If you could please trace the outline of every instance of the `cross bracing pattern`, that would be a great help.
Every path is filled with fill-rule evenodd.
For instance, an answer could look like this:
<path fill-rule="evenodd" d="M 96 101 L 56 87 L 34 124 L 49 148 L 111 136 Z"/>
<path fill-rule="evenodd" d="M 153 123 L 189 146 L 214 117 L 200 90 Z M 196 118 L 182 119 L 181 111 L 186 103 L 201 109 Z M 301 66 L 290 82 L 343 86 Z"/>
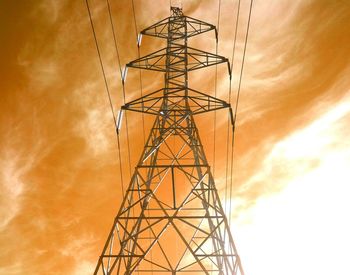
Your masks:
<path fill-rule="evenodd" d="M 165 87 L 155 92 L 150 93 L 123 106 L 124 110 L 141 112 L 156 115 L 155 120 L 138 163 L 136 167 L 96 267 L 95 274 L 221 274 L 244 275 L 229 227 L 199 135 L 194 119 L 194 115 L 231 106 L 226 102 L 192 89 L 188 87 L 188 71 L 227 62 L 227 58 L 188 47 L 187 39 L 192 36 L 216 29 L 213 25 L 188 17 L 184 16 L 181 9 L 172 7 L 171 16 L 155 24 L 140 33 L 167 39 L 167 48 L 131 62 L 126 66 L 137 68 L 160 71 L 165 73 Z"/>

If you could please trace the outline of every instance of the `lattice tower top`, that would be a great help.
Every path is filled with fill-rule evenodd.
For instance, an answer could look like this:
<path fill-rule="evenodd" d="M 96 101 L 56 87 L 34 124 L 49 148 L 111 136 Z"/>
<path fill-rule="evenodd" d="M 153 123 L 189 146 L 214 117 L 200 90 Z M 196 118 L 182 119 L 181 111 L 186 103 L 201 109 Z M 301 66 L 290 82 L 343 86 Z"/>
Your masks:
<path fill-rule="evenodd" d="M 183 15 L 182 8 L 176 7 L 171 7 L 172 17 L 182 17 Z"/>

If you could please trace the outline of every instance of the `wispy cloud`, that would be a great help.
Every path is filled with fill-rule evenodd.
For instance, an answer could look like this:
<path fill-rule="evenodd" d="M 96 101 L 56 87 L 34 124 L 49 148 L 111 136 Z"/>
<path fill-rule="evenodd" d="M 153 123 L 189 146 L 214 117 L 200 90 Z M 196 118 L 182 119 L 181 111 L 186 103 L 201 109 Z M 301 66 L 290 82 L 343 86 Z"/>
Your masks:
<path fill-rule="evenodd" d="M 1 177 L 0 186 L 0 197 L 2 202 L 2 206 L 0 209 L 0 230 L 3 230 L 19 212 L 21 207 L 21 197 L 23 193 L 29 186 L 25 182 L 25 177 L 42 157 L 46 150 L 40 151 L 41 145 L 39 136 L 36 143 L 29 151 L 21 142 L 24 134 L 19 127 L 15 127 L 8 132 L 7 136 L 3 141 L 6 146 L 3 146 L 0 161 L 0 173 Z"/>
<path fill-rule="evenodd" d="M 0 267 L 0 274 L 4 274 L 13 275 L 21 274 L 23 271 L 23 265 L 21 263 L 17 262 L 16 263 L 5 267 Z"/>
<path fill-rule="evenodd" d="M 320 166 L 329 167 L 319 171 L 324 171 L 329 170 L 332 166 L 325 165 L 325 163 L 330 164 L 329 160 L 335 155 L 343 158 L 338 159 L 335 163 L 343 164 L 349 162 L 345 154 L 350 154 L 349 148 L 350 143 L 346 137 L 350 135 L 350 131 L 346 126 L 350 118 L 350 96 L 346 95 L 341 101 L 329 108 L 322 110 L 323 114 L 306 127 L 296 131 L 275 144 L 269 144 L 265 146 L 272 146 L 270 151 L 257 169 L 255 174 L 249 178 L 241 188 L 240 193 L 243 198 L 247 198 L 240 201 L 236 201 L 237 204 L 244 203 L 239 207 L 244 207 L 251 206 L 260 197 L 268 196 L 282 190 L 290 183 L 305 175 L 318 170 Z M 253 155 L 247 155 L 250 159 Z M 339 151 L 343 154 L 337 155 Z M 317 106 L 318 112 L 321 111 Z"/>
<path fill-rule="evenodd" d="M 75 236 L 70 236 L 70 238 L 66 238 L 67 240 L 66 244 L 64 247 L 60 248 L 60 253 L 65 256 L 73 256 L 77 258 L 77 259 L 81 259 L 82 256 L 87 254 L 92 248 L 92 244 L 96 242 L 96 239 L 90 234 L 80 234 L 79 238 Z"/>
<path fill-rule="evenodd" d="M 0 229 L 3 230 L 8 224 L 17 214 L 19 210 L 19 198 L 23 191 L 24 186 L 21 177 L 28 170 L 21 167 L 18 162 L 18 157 L 13 153 L 7 152 L 1 161 L 1 169 L 2 175 L 0 196 L 1 196 L 2 205 L 0 212 Z"/>
<path fill-rule="evenodd" d="M 61 254 L 65 257 L 73 258 L 74 262 L 71 268 L 71 274 L 75 274 L 77 275 L 90 273 L 94 270 L 96 263 L 88 260 L 93 252 L 93 250 L 96 244 L 97 239 L 92 236 L 94 235 L 84 233 L 77 236 L 72 236 L 69 238 L 67 238 L 68 241 L 65 246 L 64 246 L 59 249 Z"/>
<path fill-rule="evenodd" d="M 95 262 L 91 262 L 86 260 L 82 260 L 82 261 L 77 262 L 75 266 L 73 272 L 72 270 L 72 274 L 77 275 L 85 274 L 89 274 L 94 271 L 96 264 Z"/>
<path fill-rule="evenodd" d="M 315 255 L 326 264 L 320 265 L 308 256 L 314 252 L 310 247 L 318 247 L 321 238 L 326 249 L 335 251 L 350 229 L 341 222 L 347 217 L 343 210 L 350 207 L 346 201 L 347 172 L 350 162 L 348 121 L 350 109 L 350 96 L 344 96 L 350 83 L 332 87 L 332 83 L 349 77 L 337 65 L 347 54 L 346 45 L 339 50 L 337 42 L 346 35 L 331 36 L 344 24 L 333 24 L 338 20 L 347 18 L 341 8 L 335 4 L 333 9 L 321 9 L 311 12 L 312 2 L 283 0 L 273 5 L 265 1 L 257 1 L 254 10 L 243 78 L 239 122 L 244 128 L 242 152 L 248 152 L 237 160 L 240 185 L 236 187 L 233 202 L 242 215 L 236 216 L 234 231 L 244 245 L 239 248 L 251 274 L 289 275 L 300 271 L 282 269 L 290 264 L 285 258 L 302 260 L 306 267 L 304 274 L 322 274 L 311 268 L 309 262 L 326 269 L 328 274 L 345 275 L 346 265 L 338 265 L 333 257 L 329 262 L 323 248 Z M 22 29 L 28 34 L 17 38 L 23 45 L 17 61 L 20 74 L 26 76 L 18 80 L 27 90 L 9 95 L 15 109 L 5 128 L 7 133 L 1 137 L 0 175 L 0 230 L 5 244 L 1 250 L 2 265 L 0 273 L 9 274 L 34 273 L 53 273 L 88 274 L 93 270 L 105 235 L 101 214 L 111 217 L 116 206 L 107 205 L 116 195 L 121 197 L 116 173 L 114 147 L 115 132 L 84 1 L 45 1 L 40 2 L 27 11 L 30 27 Z M 96 29 L 115 109 L 121 104 L 122 93 L 112 37 L 104 2 L 91 1 Z M 131 2 L 114 1 L 112 5 L 122 65 L 137 57 Z M 232 1 L 222 1 L 219 50 L 220 55 L 231 57 L 234 22 Z M 155 1 L 147 1 L 135 7 L 140 30 L 169 14 L 168 2 L 161 6 Z M 217 3 L 206 1 L 188 1 L 184 3 L 185 13 L 216 25 Z M 242 57 L 244 33 L 248 6 L 244 6 L 236 56 L 234 84 L 235 92 Z M 136 157 L 137 146 L 141 146 L 140 116 L 129 120 L 130 136 L 133 140 L 132 158 Z M 198 72 L 190 77 L 191 85 L 205 92 L 213 92 L 213 81 Z M 129 71 L 127 86 L 127 101 L 139 95 L 138 70 Z M 218 97 L 226 100 L 228 88 L 226 65 L 219 68 Z M 255 133 L 252 129 L 266 122 L 263 115 L 279 107 L 279 111 L 269 117 L 273 123 L 284 115 L 285 120 Z M 151 91 L 164 80 L 143 74 L 144 93 Z M 204 36 L 199 49 L 215 52 L 215 39 L 212 33 Z M 142 43 L 141 56 L 163 46 L 156 38 Z M 331 227 L 324 224 L 326 219 L 336 226 L 338 235 L 326 242 L 324 236 Z M 291 231 L 300 241 L 305 233 L 303 252 L 290 236 Z M 217 126 L 226 129 L 226 113 L 222 112 L 224 120 L 218 117 Z M 345 252 L 336 254 L 342 263 L 346 263 Z M 281 135 L 280 130 L 287 120 L 292 122 Z M 217 149 L 218 156 L 225 155 L 226 147 Z M 305 109 L 285 114 L 288 108 L 294 110 L 301 106 Z M 218 187 L 225 186 L 224 178 L 219 176 Z M 271 258 L 279 260 L 271 268 Z M 334 269 L 330 271 L 328 263 L 332 263 Z M 224 144 L 220 135 L 218 143 Z M 287 98 L 291 93 L 298 96 Z M 208 118 L 197 118 L 202 122 Z M 349 45 L 342 40 L 340 44 Z"/>
<path fill-rule="evenodd" d="M 267 194 L 258 198 L 254 206 L 244 213 L 246 217 L 238 228 L 235 233 L 240 236 L 240 241 L 245 244 L 239 247 L 243 257 L 256 262 L 254 266 L 246 265 L 246 271 L 253 275 L 258 274 L 284 274 L 289 275 L 297 273 L 302 275 L 313 274 L 327 274 L 331 272 L 344 275 L 350 272 L 345 254 L 350 242 L 348 235 L 350 225 L 347 220 L 347 210 L 350 206 L 347 196 L 349 192 L 348 179 L 348 168 L 350 164 L 350 155 L 349 144 L 342 144 L 338 149 L 326 150 L 322 149 L 315 154 L 323 153 L 320 163 L 315 167 L 290 178 L 286 187 L 280 192 Z M 289 157 L 298 163 L 298 152 Z M 330 116 L 338 116 L 343 111 L 335 110 Z M 292 264 L 291 259 L 295 258 L 297 254 L 298 266 Z M 343 120 L 337 125 L 342 127 L 347 124 Z M 316 146 L 307 151 L 313 154 Z M 348 115 L 342 119 L 349 120 L 349 108 Z M 332 253 L 325 253 L 325 251 L 332 251 Z M 273 264 L 269 261 L 274 258 Z M 331 145 L 334 141 L 327 143 Z M 319 265 L 320 260 L 323 264 Z"/>
<path fill-rule="evenodd" d="M 83 109 L 83 118 L 76 123 L 73 130 L 77 136 L 81 136 L 85 140 L 88 150 L 95 156 L 106 153 L 111 147 L 112 135 L 115 133 L 114 128 L 113 116 L 108 105 L 107 96 L 101 93 L 101 97 L 95 99 L 88 93 L 99 88 L 95 82 L 91 82 L 85 85 L 85 87 L 76 89 L 74 93 L 77 105 Z"/>

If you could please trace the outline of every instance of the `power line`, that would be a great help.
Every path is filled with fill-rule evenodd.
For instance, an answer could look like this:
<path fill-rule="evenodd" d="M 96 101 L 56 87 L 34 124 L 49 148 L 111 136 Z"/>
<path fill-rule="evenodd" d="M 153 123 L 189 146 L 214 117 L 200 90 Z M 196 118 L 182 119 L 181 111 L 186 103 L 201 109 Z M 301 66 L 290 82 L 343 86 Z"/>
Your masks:
<path fill-rule="evenodd" d="M 240 72 L 239 83 L 237 93 L 236 103 L 233 118 L 233 127 L 232 140 L 231 161 L 231 169 L 230 188 L 230 199 L 232 196 L 233 180 L 233 160 L 234 152 L 235 132 L 235 127 L 237 115 L 238 106 L 240 95 L 242 79 L 245 60 L 246 51 L 248 39 L 250 25 L 252 9 L 253 5 L 253 0 L 251 0 L 249 11 L 249 15 L 248 20 L 246 33 L 245 38 L 243 54 L 242 62 Z M 232 210 L 232 205 L 231 198 L 230 201 L 230 210 Z M 231 222 L 231 214 L 229 217 L 229 225 Z"/>
<path fill-rule="evenodd" d="M 113 16 L 112 18 L 111 7 L 109 1 L 110 0 L 106 0 L 107 5 L 108 9 L 109 18 L 113 36 L 114 44 L 117 56 L 118 63 L 121 80 L 123 76 L 118 47 L 117 40 L 117 35 L 114 27 Z M 129 169 L 130 177 L 131 175 L 131 157 L 129 141 L 129 135 L 127 119 L 127 114 L 125 114 L 126 125 L 127 143 L 128 159 Z M 125 88 L 125 84 L 123 80 L 122 83 L 123 104 L 127 103 L 126 102 Z M 119 137 L 119 131 L 117 131 L 118 143 L 119 144 L 120 144 Z M 122 165 L 121 162 L 122 162 L 120 157 L 120 165 Z M 120 151 L 119 150 L 119 155 L 121 155 Z"/>
<path fill-rule="evenodd" d="M 104 68 L 100 51 L 98 44 L 98 43 L 94 26 L 90 9 L 88 2 L 88 0 L 86 0 L 87 7 L 88 11 L 93 34 L 96 47 L 98 55 L 101 68 L 103 75 L 105 85 L 108 97 L 111 110 L 115 127 L 116 127 L 116 120 L 114 111 L 111 97 L 110 93 L 106 76 Z"/>
<path fill-rule="evenodd" d="M 213 152 L 213 177 L 215 178 L 216 158 L 216 130 L 217 110 L 215 110 L 214 113 L 214 136 L 213 141 L 214 145 Z M 217 25 L 217 30 L 216 49 L 216 55 L 218 54 L 219 40 L 220 20 L 221 4 L 221 0 L 218 0 L 218 6 Z M 215 90 L 214 95 L 216 99 L 217 97 L 217 88 L 218 70 L 218 66 L 216 63 L 215 70 Z M 226 238 L 226 232 L 224 232 L 224 242 Z"/>
<path fill-rule="evenodd" d="M 213 141 L 214 145 L 213 152 L 213 175 L 215 178 L 215 171 L 216 165 L 215 167 L 216 161 L 216 124 L 217 112 L 215 109 L 214 114 L 214 136 Z M 221 0 L 219 0 L 218 3 L 217 27 L 217 31 L 216 50 L 216 56 L 218 53 L 219 39 L 218 39 L 220 27 L 220 20 L 221 4 Z M 215 90 L 214 95 L 216 99 L 217 96 L 217 86 L 218 70 L 218 66 L 216 63 L 215 70 Z"/>
<path fill-rule="evenodd" d="M 117 41 L 116 34 L 114 27 L 113 18 L 112 19 L 111 9 L 110 5 L 109 0 L 106 1 L 107 4 L 109 16 L 110 23 L 111 25 L 114 43 L 114 44 L 116 51 L 118 64 L 119 68 L 120 75 L 122 78 L 122 70 L 121 65 L 120 58 Z M 121 148 L 120 144 L 119 131 L 117 131 L 117 137 L 118 149 L 119 163 L 121 174 L 121 176 L 122 186 L 124 186 L 123 174 L 122 165 Z M 125 102 L 125 93 L 123 88 L 123 92 L 124 104 Z M 124 187 L 122 187 L 122 191 L 124 190 Z"/>
<path fill-rule="evenodd" d="M 228 205 L 227 206 L 228 191 L 228 187 L 229 159 L 229 140 L 230 134 L 229 136 L 230 130 L 229 132 L 230 126 L 230 113 L 228 113 L 227 130 L 226 154 L 226 170 L 225 191 L 225 196 L 224 194 L 225 202 L 225 213 L 228 213 L 227 209 Z M 233 67 L 236 48 L 237 35 L 239 18 L 240 14 L 241 5 L 241 1 L 239 0 L 238 2 L 237 9 L 235 25 L 235 29 L 233 41 L 231 64 L 230 63 L 231 68 L 231 72 L 233 72 Z M 232 75 L 230 76 L 229 85 L 229 95 L 228 102 L 231 103 L 232 91 Z"/>
<path fill-rule="evenodd" d="M 237 36 L 238 28 L 238 24 L 240 13 L 241 0 L 238 1 L 238 6 L 236 18 L 235 30 L 234 37 L 232 53 L 231 66 L 231 71 L 232 73 L 234 60 L 236 47 Z M 231 95 L 231 89 L 230 91 L 230 97 Z"/>
<path fill-rule="evenodd" d="M 118 132 L 116 118 L 110 93 L 108 84 L 102 59 L 101 54 L 99 47 L 95 29 L 92 18 L 92 16 L 88 0 L 86 0 L 86 3 L 90 21 L 91 26 L 95 43 L 102 72 L 104 80 L 106 90 L 108 97 L 110 108 L 113 118 L 114 125 L 116 132 L 116 134 Z M 122 193 L 124 193 L 124 186 L 123 179 L 122 166 L 121 164 L 122 160 L 120 152 L 120 146 L 119 135 L 117 134 L 117 141 L 118 152 L 120 167 L 121 185 Z M 119 59 L 119 54 L 118 56 L 118 61 Z"/>
<path fill-rule="evenodd" d="M 111 9 L 110 5 L 109 0 L 106 0 L 108 9 L 109 17 L 110 22 L 112 30 L 114 45 L 116 50 L 117 58 L 120 74 L 121 78 L 122 76 L 122 69 L 120 59 L 118 47 L 117 42 L 116 33 L 114 28 L 113 17 L 112 19 Z"/>

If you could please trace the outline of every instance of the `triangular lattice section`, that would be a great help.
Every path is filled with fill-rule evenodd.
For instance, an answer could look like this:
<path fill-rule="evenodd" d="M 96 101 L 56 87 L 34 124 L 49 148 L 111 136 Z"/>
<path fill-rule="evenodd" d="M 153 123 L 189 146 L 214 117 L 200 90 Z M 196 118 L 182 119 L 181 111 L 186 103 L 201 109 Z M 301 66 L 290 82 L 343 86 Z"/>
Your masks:
<path fill-rule="evenodd" d="M 204 151 L 193 116 L 197 114 L 230 106 L 223 101 L 187 87 L 188 71 L 226 62 L 226 58 L 188 47 L 187 38 L 216 28 L 215 27 L 195 19 L 183 16 L 181 9 L 172 8 L 172 16 L 146 29 L 143 34 L 167 38 L 167 48 L 129 63 L 129 67 L 140 68 L 165 72 L 165 88 L 125 104 L 124 109 L 156 115 L 156 118 L 119 210 L 95 271 L 95 274 L 176 274 L 244 275 L 240 263 L 227 222 Z"/>

